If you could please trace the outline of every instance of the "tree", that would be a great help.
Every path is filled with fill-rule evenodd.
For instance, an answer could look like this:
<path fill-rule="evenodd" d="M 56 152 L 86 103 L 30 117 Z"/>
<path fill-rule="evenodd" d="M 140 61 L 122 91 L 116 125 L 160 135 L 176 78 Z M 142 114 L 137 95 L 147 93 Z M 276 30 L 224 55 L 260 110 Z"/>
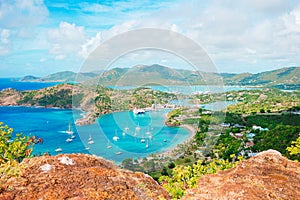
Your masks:
<path fill-rule="evenodd" d="M 291 146 L 289 147 L 287 147 L 287 151 L 288 151 L 290 155 L 294 155 L 299 162 L 300 159 L 300 134 L 296 141 L 292 141 L 291 144 Z"/>
<path fill-rule="evenodd" d="M 4 173 L 6 175 L 17 175 L 19 171 L 18 164 L 20 162 L 25 158 L 27 157 L 31 157 L 32 155 L 32 151 L 33 145 L 37 142 L 39 142 L 36 137 L 31 137 L 25 136 L 21 133 L 15 134 L 15 136 L 13 136 L 13 134 L 14 130 L 1 122 L 0 123 L 0 173 Z"/>

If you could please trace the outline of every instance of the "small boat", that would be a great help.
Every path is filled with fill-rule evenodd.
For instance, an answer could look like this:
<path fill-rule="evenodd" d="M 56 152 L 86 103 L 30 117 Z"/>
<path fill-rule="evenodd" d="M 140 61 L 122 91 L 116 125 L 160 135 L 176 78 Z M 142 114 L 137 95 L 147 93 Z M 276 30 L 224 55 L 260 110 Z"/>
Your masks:
<path fill-rule="evenodd" d="M 87 147 L 84 149 L 89 150 L 90 150 L 90 147 Z"/>
<path fill-rule="evenodd" d="M 67 131 L 66 129 L 66 133 L 69 134 L 73 134 L 74 133 L 71 128 L 71 124 L 69 122 L 69 127 Z"/>
<path fill-rule="evenodd" d="M 68 143 L 73 141 L 73 139 L 72 138 L 68 138 L 67 137 L 66 142 L 68 142 Z"/>
<path fill-rule="evenodd" d="M 167 142 L 167 140 L 165 139 L 162 141 Z"/>
<path fill-rule="evenodd" d="M 69 138 L 74 139 L 75 139 L 76 136 L 72 134 L 73 135 Z"/>
<path fill-rule="evenodd" d="M 122 132 L 122 135 L 125 136 L 127 134 L 124 132 Z"/>
<path fill-rule="evenodd" d="M 152 135 L 149 135 L 149 139 L 152 140 Z"/>
<path fill-rule="evenodd" d="M 62 150 L 62 148 L 59 148 L 55 149 L 55 152 L 61 152 Z"/>
<path fill-rule="evenodd" d="M 133 113 L 136 115 L 140 114 L 144 114 L 145 112 L 145 110 L 144 109 L 140 109 L 134 108 Z"/>
<path fill-rule="evenodd" d="M 145 143 L 145 139 L 143 137 L 140 141 L 141 143 Z"/>
<path fill-rule="evenodd" d="M 95 141 L 92 140 L 88 141 L 88 144 L 94 144 L 94 142 Z"/>
<path fill-rule="evenodd" d="M 119 137 L 118 136 L 114 136 L 113 139 L 114 141 L 118 141 L 119 139 Z"/>
<path fill-rule="evenodd" d="M 117 152 L 114 154 L 118 155 L 122 154 L 122 152 L 118 151 L 120 152 Z"/>

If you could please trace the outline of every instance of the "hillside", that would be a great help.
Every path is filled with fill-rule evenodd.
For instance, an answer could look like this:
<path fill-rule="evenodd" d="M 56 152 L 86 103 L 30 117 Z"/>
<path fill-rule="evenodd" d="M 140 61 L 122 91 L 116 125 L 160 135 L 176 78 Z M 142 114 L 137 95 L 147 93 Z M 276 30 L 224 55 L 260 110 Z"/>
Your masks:
<path fill-rule="evenodd" d="M 238 85 L 277 85 L 284 84 L 288 85 L 295 84 L 300 84 L 300 67 L 291 67 L 287 68 L 282 68 L 277 70 L 269 71 L 264 72 L 255 74 L 246 73 L 242 74 L 238 74 L 230 76 L 228 74 L 224 74 L 222 75 L 224 79 L 227 84 Z"/>
<path fill-rule="evenodd" d="M 49 75 L 45 77 L 39 78 L 28 76 L 22 78 L 27 81 L 40 81 L 63 82 L 80 82 L 99 83 L 103 86 L 109 86 L 116 85 L 120 86 L 145 85 L 213 85 L 218 84 L 223 80 L 223 84 L 228 85 L 262 86 L 274 86 L 283 89 L 288 89 L 299 88 L 300 84 L 300 67 L 295 67 L 283 68 L 276 70 L 263 72 L 254 74 L 248 73 L 235 74 L 233 73 L 220 73 L 220 74 L 204 72 L 170 68 L 165 66 L 155 64 L 150 66 L 144 65 L 138 65 L 131 68 L 116 68 L 106 71 L 101 74 L 101 72 L 79 73 L 79 74 L 69 71 L 60 72 Z"/>

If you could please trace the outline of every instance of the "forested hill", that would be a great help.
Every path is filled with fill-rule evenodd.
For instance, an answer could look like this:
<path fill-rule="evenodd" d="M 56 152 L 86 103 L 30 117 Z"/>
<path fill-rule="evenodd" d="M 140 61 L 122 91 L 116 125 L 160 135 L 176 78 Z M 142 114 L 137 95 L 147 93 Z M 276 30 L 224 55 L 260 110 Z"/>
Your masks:
<path fill-rule="evenodd" d="M 60 72 L 37 79 L 31 81 L 47 81 L 70 82 L 76 81 L 78 82 L 91 81 L 99 83 L 104 86 L 113 85 L 137 85 L 146 84 L 151 85 L 155 84 L 168 85 L 214 85 L 222 78 L 225 85 L 234 85 L 257 86 L 275 86 L 279 88 L 284 87 L 300 87 L 300 67 L 288 67 L 254 74 L 250 73 L 242 73 L 238 74 L 230 73 L 222 73 L 218 74 L 216 73 L 202 72 L 171 68 L 155 64 L 153 65 L 138 65 L 131 68 L 116 68 L 103 72 L 77 73 L 69 71 Z"/>

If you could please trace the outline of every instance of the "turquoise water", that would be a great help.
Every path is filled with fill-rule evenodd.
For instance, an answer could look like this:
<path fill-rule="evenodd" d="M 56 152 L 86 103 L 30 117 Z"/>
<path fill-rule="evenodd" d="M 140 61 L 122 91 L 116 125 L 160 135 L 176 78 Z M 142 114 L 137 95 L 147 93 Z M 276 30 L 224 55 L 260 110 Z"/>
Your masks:
<path fill-rule="evenodd" d="M 144 86 L 155 90 L 156 90 L 164 92 L 168 92 L 185 94 L 200 93 L 215 93 L 231 91 L 248 90 L 253 90 L 258 88 L 254 88 L 239 86 L 224 86 L 204 85 L 191 85 L 189 86 Z M 133 89 L 137 87 L 133 86 L 111 86 L 108 88 L 123 90 Z"/>
<path fill-rule="evenodd" d="M 181 128 L 167 127 L 164 124 L 164 114 L 168 111 L 149 112 L 143 115 L 139 115 L 135 116 L 131 111 L 126 111 L 105 115 L 99 118 L 95 124 L 84 126 L 74 126 L 74 119 L 78 119 L 82 113 L 80 111 L 61 109 L 51 109 L 27 107 L 0 107 L 0 120 L 14 129 L 15 133 L 22 132 L 28 135 L 35 135 L 44 139 L 44 144 L 37 144 L 34 148 L 34 154 L 42 154 L 48 151 L 52 156 L 61 153 L 85 153 L 94 154 L 116 162 L 120 162 L 124 159 L 129 157 L 136 158 L 146 156 L 150 154 L 165 151 L 175 146 L 188 138 L 190 134 L 187 130 Z M 65 132 L 71 122 L 71 127 L 76 137 L 72 142 L 68 143 L 65 140 L 70 136 Z M 121 138 L 117 141 L 112 140 L 115 135 Z M 95 144 L 88 144 L 90 136 Z M 56 148 L 61 148 L 63 152 L 55 152 Z M 146 132 L 151 132 L 152 139 L 149 138 L 150 134 Z M 141 143 L 141 139 L 145 139 L 145 143 Z M 136 130 L 136 127 L 140 127 L 140 130 Z M 107 146 L 113 146 L 108 150 Z M 118 156 L 116 152 L 122 152 Z M 85 149 L 89 146 L 89 150 Z M 148 143 L 148 148 L 145 147 Z M 127 131 L 124 130 L 128 127 Z"/>
<path fill-rule="evenodd" d="M 15 133 L 22 132 L 27 135 L 34 135 L 43 138 L 44 144 L 37 144 L 34 149 L 34 154 L 42 154 L 47 152 L 53 155 L 60 153 L 83 153 L 94 154 L 116 162 L 120 162 L 124 159 L 130 157 L 134 158 L 143 157 L 153 153 L 161 152 L 169 149 L 186 140 L 190 135 L 188 131 L 184 129 L 176 127 L 166 127 L 164 124 L 164 116 L 169 110 L 165 110 L 156 112 L 148 112 L 143 115 L 139 115 L 135 116 L 131 111 L 127 111 L 109 114 L 101 117 L 94 124 L 85 126 L 75 126 L 74 121 L 79 118 L 83 113 L 77 110 L 36 108 L 30 107 L 0 107 L 0 120 L 14 129 Z M 8 79 L 2 78 L 0 81 L 0 90 L 9 87 L 21 90 L 38 89 L 58 84 L 56 83 L 35 83 L 17 82 L 17 79 Z M 207 88 L 212 89 L 213 86 L 172 86 L 168 87 L 160 86 L 152 86 L 152 89 L 170 92 L 174 91 L 184 93 L 189 93 L 197 91 L 208 91 Z M 66 140 L 69 136 L 66 132 L 70 123 L 76 139 L 67 144 Z M 237 87 L 229 87 L 225 90 L 238 90 L 243 88 Z M 90 136 L 95 144 L 88 144 Z M 208 107 L 216 108 L 216 105 L 204 105 Z M 61 148 L 62 152 L 55 152 L 56 148 Z M 120 137 L 118 141 L 113 140 L 114 136 Z M 145 142 L 140 142 L 143 138 Z M 111 149 L 106 147 L 111 145 Z M 128 130 L 124 131 L 127 126 Z"/>

